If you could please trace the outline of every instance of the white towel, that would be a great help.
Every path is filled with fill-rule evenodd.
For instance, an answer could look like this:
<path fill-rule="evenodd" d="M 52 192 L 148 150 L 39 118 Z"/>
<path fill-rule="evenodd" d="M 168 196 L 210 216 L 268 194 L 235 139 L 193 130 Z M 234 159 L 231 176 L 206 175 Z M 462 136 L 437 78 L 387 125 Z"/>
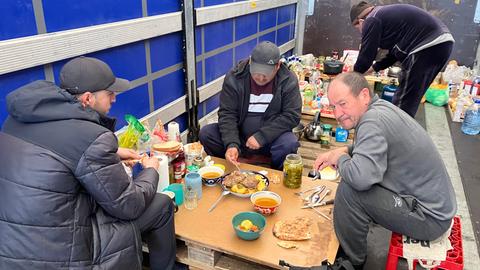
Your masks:
<path fill-rule="evenodd" d="M 420 265 L 425 268 L 433 268 L 439 266 L 441 262 L 446 260 L 447 251 L 453 248 L 450 242 L 449 237 L 451 233 L 451 229 L 453 225 L 453 219 L 450 227 L 443 235 L 436 239 L 431 241 L 422 241 L 411 238 L 407 236 L 403 235 L 402 239 L 403 245 L 403 257 L 407 259 L 409 270 L 413 269 L 413 260 L 417 259 Z M 421 260 L 425 260 L 426 264 L 421 261 Z"/>

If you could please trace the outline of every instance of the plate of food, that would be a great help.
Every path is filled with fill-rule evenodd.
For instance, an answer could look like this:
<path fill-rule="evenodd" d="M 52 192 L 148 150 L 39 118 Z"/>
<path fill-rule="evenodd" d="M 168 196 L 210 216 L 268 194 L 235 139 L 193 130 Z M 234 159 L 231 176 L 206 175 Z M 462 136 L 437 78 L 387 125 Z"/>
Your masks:
<path fill-rule="evenodd" d="M 254 193 L 258 191 L 262 191 L 267 189 L 269 185 L 269 179 L 264 175 L 258 172 L 245 170 L 240 171 L 236 170 L 224 176 L 221 180 L 221 185 L 224 190 L 228 190 L 234 195 L 240 197 L 248 198 Z"/>

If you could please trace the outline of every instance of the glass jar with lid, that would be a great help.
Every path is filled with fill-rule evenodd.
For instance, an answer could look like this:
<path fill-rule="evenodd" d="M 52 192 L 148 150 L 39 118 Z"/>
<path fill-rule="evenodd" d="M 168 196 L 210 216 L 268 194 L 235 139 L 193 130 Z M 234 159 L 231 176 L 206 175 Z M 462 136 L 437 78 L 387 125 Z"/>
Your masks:
<path fill-rule="evenodd" d="M 303 162 L 301 156 L 297 154 L 290 154 L 286 156 L 286 157 L 283 168 L 284 175 L 283 184 L 288 188 L 298 188 L 301 186 L 302 180 L 303 166 Z"/>
<path fill-rule="evenodd" d="M 322 131 L 323 129 L 320 139 L 320 144 L 325 146 L 329 146 L 330 144 L 332 129 L 332 125 L 328 124 L 324 124 L 322 127 Z"/>

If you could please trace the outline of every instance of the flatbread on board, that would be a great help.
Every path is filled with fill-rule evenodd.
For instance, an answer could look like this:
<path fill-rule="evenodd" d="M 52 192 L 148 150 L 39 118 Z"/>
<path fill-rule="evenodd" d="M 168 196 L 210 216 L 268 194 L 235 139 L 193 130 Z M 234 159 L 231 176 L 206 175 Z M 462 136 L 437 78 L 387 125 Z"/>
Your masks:
<path fill-rule="evenodd" d="M 275 223 L 273 230 L 273 234 L 278 238 L 282 240 L 292 241 L 296 241 L 305 240 L 311 239 L 311 235 L 310 228 L 313 222 L 311 218 L 305 217 L 297 217 L 290 220 L 281 220 Z"/>

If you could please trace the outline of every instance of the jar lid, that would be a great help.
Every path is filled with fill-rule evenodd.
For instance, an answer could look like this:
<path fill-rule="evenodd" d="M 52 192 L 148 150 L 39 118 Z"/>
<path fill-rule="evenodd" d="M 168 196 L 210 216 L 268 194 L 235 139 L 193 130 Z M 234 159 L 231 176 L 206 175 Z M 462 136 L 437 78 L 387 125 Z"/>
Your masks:
<path fill-rule="evenodd" d="M 323 124 L 323 129 L 326 130 L 331 130 L 332 129 L 332 125 L 330 124 Z"/>
<path fill-rule="evenodd" d="M 297 163 L 301 163 L 302 161 L 301 156 L 297 154 L 288 154 L 286 157 L 286 161 L 288 161 L 288 162 L 296 164 Z"/>
<path fill-rule="evenodd" d="M 192 172 L 198 172 L 199 168 L 199 166 L 195 165 L 191 165 L 187 166 L 187 171 Z"/>

